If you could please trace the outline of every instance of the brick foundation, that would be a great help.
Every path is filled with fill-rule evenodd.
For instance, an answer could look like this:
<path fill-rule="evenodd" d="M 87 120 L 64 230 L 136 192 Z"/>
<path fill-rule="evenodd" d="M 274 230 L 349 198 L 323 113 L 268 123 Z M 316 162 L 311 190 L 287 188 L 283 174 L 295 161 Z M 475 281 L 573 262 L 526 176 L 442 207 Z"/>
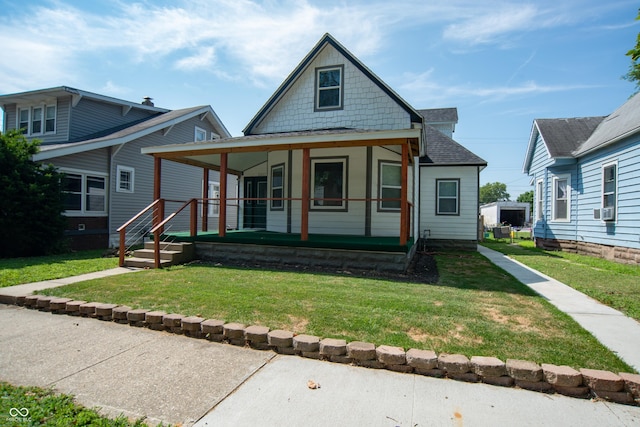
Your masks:
<path fill-rule="evenodd" d="M 561 251 L 596 257 L 626 264 L 640 264 L 640 249 L 629 248 L 625 247 L 605 245 L 593 243 L 567 240 L 547 239 L 535 238 L 536 247 L 546 250 L 555 251 Z"/>

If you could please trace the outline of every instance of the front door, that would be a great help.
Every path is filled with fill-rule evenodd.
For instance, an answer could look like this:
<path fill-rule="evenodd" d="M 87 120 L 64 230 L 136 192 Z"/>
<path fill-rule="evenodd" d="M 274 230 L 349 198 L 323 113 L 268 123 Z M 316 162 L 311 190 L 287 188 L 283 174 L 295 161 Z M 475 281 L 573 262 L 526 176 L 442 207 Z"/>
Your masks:
<path fill-rule="evenodd" d="M 244 216 L 243 220 L 244 224 L 244 228 L 262 229 L 266 228 L 266 214 L 267 200 L 244 200 Z M 245 199 L 263 199 L 267 197 L 267 177 L 245 177 L 244 182 L 244 195 Z"/>

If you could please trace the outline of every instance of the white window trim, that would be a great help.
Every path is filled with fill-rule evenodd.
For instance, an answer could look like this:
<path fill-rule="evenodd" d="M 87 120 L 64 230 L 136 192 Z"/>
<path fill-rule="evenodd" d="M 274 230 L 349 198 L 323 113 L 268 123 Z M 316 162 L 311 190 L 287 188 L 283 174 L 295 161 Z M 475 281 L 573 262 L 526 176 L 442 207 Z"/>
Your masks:
<path fill-rule="evenodd" d="M 194 141 L 197 142 L 206 141 L 207 139 L 207 131 L 204 129 L 197 126 L 195 126 L 194 133 Z M 203 138 L 202 139 L 198 139 L 198 135 L 200 132 L 203 136 Z"/>
<path fill-rule="evenodd" d="M 613 209 L 614 207 L 614 221 L 617 221 L 618 214 L 619 180 L 619 173 L 618 160 L 602 164 L 601 169 L 601 193 L 600 202 L 601 208 L 605 208 L 604 202 L 605 194 L 605 169 L 606 169 L 614 165 L 615 169 L 615 190 L 614 188 L 615 199 Z M 611 222 L 607 221 L 601 220 L 603 222 Z"/>
<path fill-rule="evenodd" d="M 561 175 L 554 175 L 552 181 L 552 209 L 551 217 L 553 222 L 564 223 L 569 223 L 571 220 L 571 196 L 572 192 L 571 181 L 571 174 L 563 174 Z M 556 218 L 556 203 L 557 199 L 556 188 L 557 188 L 556 183 L 561 180 L 567 180 L 567 187 L 566 191 L 567 199 L 567 218 Z"/>
<path fill-rule="evenodd" d="M 283 211 L 285 208 L 285 201 L 283 200 L 275 200 L 274 190 L 281 190 L 282 196 L 280 196 L 284 199 L 285 195 L 285 166 L 284 162 L 279 164 L 271 166 L 270 187 L 270 193 L 269 197 L 273 200 L 270 200 L 270 211 Z M 273 178 L 274 174 L 274 170 L 281 169 L 282 183 L 280 186 L 275 186 Z M 278 202 L 281 205 L 277 206 Z"/>
<path fill-rule="evenodd" d="M 460 216 L 460 191 L 461 183 L 459 178 L 437 178 L 436 181 L 436 215 L 451 216 Z M 456 182 L 456 194 L 455 198 L 456 202 L 456 212 L 440 212 L 440 183 L 443 182 Z M 453 197 L 447 196 L 442 197 L 450 199 Z"/>
<path fill-rule="evenodd" d="M 31 136 L 32 135 L 52 135 L 56 133 L 57 127 L 57 104 L 49 102 L 49 103 L 44 102 L 42 103 L 18 105 L 16 109 L 16 122 L 15 129 L 21 129 L 20 112 L 26 109 L 28 116 L 25 135 Z M 54 131 L 46 131 L 46 113 L 48 107 L 54 107 Z M 34 116 L 34 109 L 41 109 L 41 132 L 33 132 L 33 125 L 32 121 Z"/>
<path fill-rule="evenodd" d="M 544 182 L 541 178 L 536 181 L 536 195 L 535 193 L 536 201 L 535 207 L 536 211 L 535 213 L 536 217 L 536 220 L 543 220 L 544 218 L 543 211 L 544 213 Z"/>
<path fill-rule="evenodd" d="M 397 167 L 401 170 L 401 163 L 390 161 L 379 161 L 378 181 L 379 179 L 378 186 L 379 198 L 382 199 L 383 188 L 387 188 L 398 189 L 402 190 L 402 182 L 399 186 L 387 185 L 383 185 L 383 170 L 384 166 L 390 166 Z M 379 200 L 378 203 L 378 211 L 383 212 L 400 212 L 400 207 L 396 208 L 392 207 L 383 207 L 383 200 Z"/>
<path fill-rule="evenodd" d="M 109 193 L 109 175 L 104 173 L 86 170 L 67 168 L 60 168 L 58 172 L 78 175 L 82 175 L 82 185 L 81 192 L 82 196 L 81 201 L 81 210 L 66 210 L 63 215 L 77 217 L 102 217 L 108 215 Z M 86 211 L 86 184 L 87 176 L 104 178 L 105 182 L 105 211 Z"/>
<path fill-rule="evenodd" d="M 310 172 L 311 190 L 310 194 L 312 199 L 315 198 L 315 164 L 332 163 L 343 163 L 342 190 L 342 201 L 340 205 L 331 206 L 315 205 L 316 200 L 311 200 L 310 205 L 310 210 L 314 211 L 340 211 L 344 212 L 348 210 L 348 204 L 346 199 L 348 199 L 348 157 L 330 157 L 325 158 L 311 158 Z"/>
<path fill-rule="evenodd" d="M 134 193 L 135 175 L 135 169 L 131 167 L 121 165 L 117 165 L 116 176 L 116 192 L 123 193 Z M 130 189 L 125 189 L 121 187 L 121 172 L 130 172 Z"/>
<path fill-rule="evenodd" d="M 207 192 L 208 198 L 220 198 L 220 183 L 216 181 L 208 181 L 208 187 Z M 219 217 L 220 205 L 220 200 L 214 201 L 216 200 L 209 200 L 208 202 L 207 217 Z"/>
<path fill-rule="evenodd" d="M 337 65 L 333 66 L 320 67 L 316 69 L 315 82 L 315 99 L 314 106 L 316 111 L 324 111 L 339 110 L 343 109 L 344 93 L 344 65 Z M 333 70 L 340 70 L 340 83 L 337 87 L 339 92 L 338 99 L 338 105 L 326 106 L 321 107 L 319 104 L 320 102 L 320 94 L 321 90 L 326 90 L 335 89 L 335 87 L 320 88 L 320 72 L 332 71 Z"/>

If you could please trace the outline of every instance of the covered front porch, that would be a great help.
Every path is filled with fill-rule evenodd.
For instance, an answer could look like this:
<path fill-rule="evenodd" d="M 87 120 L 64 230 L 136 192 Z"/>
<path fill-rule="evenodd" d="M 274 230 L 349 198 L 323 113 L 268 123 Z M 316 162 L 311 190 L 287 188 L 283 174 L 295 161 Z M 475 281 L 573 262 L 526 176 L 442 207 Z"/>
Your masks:
<path fill-rule="evenodd" d="M 400 130 L 366 131 L 349 129 L 301 132 L 271 135 L 256 135 L 197 143 L 145 148 L 142 152 L 154 156 L 155 166 L 153 220 L 151 232 L 159 246 L 161 236 L 170 234 L 176 239 L 213 244 L 260 245 L 281 248 L 285 247 L 399 253 L 410 258 L 414 251 L 413 238 L 416 234 L 412 228 L 414 175 L 413 165 L 420 152 L 421 128 Z M 168 160 L 201 167 L 203 171 L 203 198 L 191 200 L 166 216 L 161 187 L 162 162 Z M 188 232 L 167 233 L 166 226 L 177 217 L 187 213 L 190 225 Z M 210 169 L 219 171 L 218 192 L 212 196 L 208 185 Z M 227 216 L 230 207 L 238 214 L 238 230 L 227 230 Z M 236 193 L 226 185 L 229 174 L 237 175 L 239 184 Z M 212 208 L 218 213 L 213 224 L 209 213 Z"/>

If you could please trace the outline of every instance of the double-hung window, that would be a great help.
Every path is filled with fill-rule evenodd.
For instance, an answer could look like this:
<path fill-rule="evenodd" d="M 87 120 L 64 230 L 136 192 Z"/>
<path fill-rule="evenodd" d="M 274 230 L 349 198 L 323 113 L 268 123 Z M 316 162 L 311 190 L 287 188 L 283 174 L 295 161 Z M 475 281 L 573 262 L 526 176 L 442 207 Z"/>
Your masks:
<path fill-rule="evenodd" d="M 379 211 L 398 211 L 401 206 L 401 165 L 397 163 L 385 162 L 379 162 L 379 181 L 380 185 L 379 192 Z"/>
<path fill-rule="evenodd" d="M 538 180 L 536 186 L 536 195 L 535 193 L 536 201 L 536 219 L 538 220 L 542 220 L 543 218 L 543 182 L 542 180 Z"/>
<path fill-rule="evenodd" d="M 554 221 L 569 221 L 570 203 L 570 185 L 569 176 L 557 176 L 553 178 L 553 202 L 552 217 Z"/>
<path fill-rule="evenodd" d="M 21 108 L 18 112 L 18 129 L 20 129 L 23 134 L 30 134 L 30 109 L 28 108 Z"/>
<path fill-rule="evenodd" d="M 220 186 L 218 182 L 208 182 L 208 197 L 213 200 L 209 200 L 208 205 L 208 217 L 215 217 L 219 216 L 220 208 Z"/>
<path fill-rule="evenodd" d="M 284 210 L 284 203 L 283 199 L 284 195 L 284 164 L 276 165 L 271 167 L 271 210 Z"/>
<path fill-rule="evenodd" d="M 116 186 L 116 192 L 133 193 L 134 191 L 134 185 L 135 169 L 127 166 L 117 165 Z"/>
<path fill-rule="evenodd" d="M 436 215 L 459 215 L 460 213 L 459 209 L 460 199 L 459 195 L 460 179 L 436 179 Z"/>
<path fill-rule="evenodd" d="M 316 69 L 316 82 L 315 107 L 317 111 L 340 109 L 343 107 L 343 74 L 344 66 L 340 65 L 341 66 L 325 67 Z"/>
<path fill-rule="evenodd" d="M 329 159 L 323 158 L 311 159 L 311 181 L 312 199 L 311 208 L 315 210 L 347 210 L 347 176 L 348 162 L 346 157 L 344 158 L 333 158 Z"/>
<path fill-rule="evenodd" d="M 38 134 L 42 133 L 43 111 L 42 107 L 34 107 L 32 110 L 32 120 L 31 133 L 34 134 Z"/>
<path fill-rule="evenodd" d="M 603 166 L 602 173 L 603 180 L 602 185 L 603 192 L 602 193 L 602 208 L 613 208 L 615 213 L 616 204 L 617 196 L 616 198 L 617 190 L 617 164 L 614 163 Z"/>
<path fill-rule="evenodd" d="M 63 178 L 62 183 L 63 192 L 65 193 L 64 202 L 66 214 L 95 215 L 102 215 L 106 214 L 107 191 L 106 193 L 107 176 L 100 174 L 87 172 L 73 171 L 68 171 Z"/>

